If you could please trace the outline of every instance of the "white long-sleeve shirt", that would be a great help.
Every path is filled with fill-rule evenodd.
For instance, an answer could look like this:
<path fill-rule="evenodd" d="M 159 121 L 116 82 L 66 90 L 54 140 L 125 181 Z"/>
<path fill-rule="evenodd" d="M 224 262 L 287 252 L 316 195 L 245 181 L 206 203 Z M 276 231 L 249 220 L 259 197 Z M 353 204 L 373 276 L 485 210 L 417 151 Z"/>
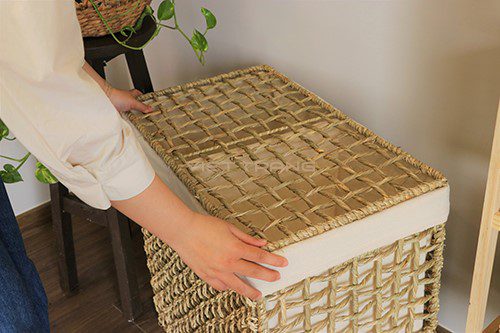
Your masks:
<path fill-rule="evenodd" d="M 154 177 L 154 172 L 133 134 L 131 128 L 121 117 L 97 83 L 82 69 L 84 62 L 84 50 L 80 28 L 76 16 L 73 0 L 31 1 L 10 1 L 0 0 L 0 117 L 20 142 L 66 186 L 83 201 L 94 207 L 104 209 L 110 207 L 110 200 L 124 200 L 139 194 L 149 186 Z"/>

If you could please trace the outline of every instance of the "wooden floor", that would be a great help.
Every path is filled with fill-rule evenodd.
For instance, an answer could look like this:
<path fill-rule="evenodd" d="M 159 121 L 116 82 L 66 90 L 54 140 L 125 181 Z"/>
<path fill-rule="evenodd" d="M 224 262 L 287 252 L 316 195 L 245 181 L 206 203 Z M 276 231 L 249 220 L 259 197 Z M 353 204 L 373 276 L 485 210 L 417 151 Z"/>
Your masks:
<path fill-rule="evenodd" d="M 77 260 L 79 281 L 79 292 L 73 295 L 64 295 L 59 285 L 55 247 L 51 227 L 49 206 L 44 206 L 21 216 L 18 219 L 25 243 L 28 255 L 36 265 L 46 290 L 49 302 L 49 314 L 52 332 L 162 332 L 156 322 L 155 313 L 152 302 L 152 292 L 148 281 L 149 277 L 142 248 L 142 235 L 138 228 L 133 230 L 133 235 L 137 253 L 136 262 L 142 299 L 144 304 L 144 313 L 133 323 L 129 323 L 121 314 L 111 246 L 107 228 L 102 227 L 79 219 L 74 219 L 75 252 Z"/>

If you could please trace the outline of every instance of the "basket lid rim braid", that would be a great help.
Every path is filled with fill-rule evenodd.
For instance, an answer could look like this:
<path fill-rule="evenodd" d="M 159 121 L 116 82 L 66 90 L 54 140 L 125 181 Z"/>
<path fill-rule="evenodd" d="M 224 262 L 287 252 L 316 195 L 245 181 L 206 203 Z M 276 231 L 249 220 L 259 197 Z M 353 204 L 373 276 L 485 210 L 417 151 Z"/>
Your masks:
<path fill-rule="evenodd" d="M 265 232 L 256 234 L 254 230 L 249 231 L 269 241 L 265 248 L 272 251 L 317 235 L 327 231 L 363 218 L 425 193 L 447 185 L 447 181 L 443 174 L 413 157 L 402 149 L 397 147 L 345 115 L 340 111 L 313 93 L 291 80 L 268 65 L 260 65 L 241 70 L 237 70 L 210 78 L 176 86 L 142 95 L 138 99 L 148 104 L 148 100 L 168 96 L 184 91 L 204 88 L 211 85 L 242 77 L 246 75 L 264 73 L 279 81 L 288 88 L 304 95 L 314 104 L 321 108 L 325 114 L 336 120 L 337 124 L 344 124 L 357 135 L 364 138 L 362 144 L 369 143 L 375 144 L 382 149 L 393 154 L 392 158 L 388 159 L 392 162 L 403 162 L 428 178 L 417 185 L 400 191 L 396 194 L 388 196 L 352 210 L 347 209 L 343 213 L 316 224 L 309 225 L 277 239 L 269 240 Z M 206 185 L 202 184 L 188 172 L 182 162 L 170 155 L 154 136 L 155 133 L 148 132 L 145 123 L 152 117 L 161 114 L 161 110 L 144 115 L 131 113 L 127 113 L 127 117 L 138 129 L 152 147 L 188 188 L 193 195 L 198 199 L 203 207 L 211 214 L 224 219 L 225 215 L 221 214 L 221 210 L 206 198 Z M 178 111 L 182 106 L 177 107 Z M 235 217 L 234 213 L 231 217 Z"/>
<path fill-rule="evenodd" d="M 146 6 L 150 5 L 152 0 L 94 0 L 99 10 L 108 23 L 113 33 L 115 33 L 127 26 L 134 26 Z M 77 16 L 81 29 L 83 37 L 98 37 L 111 34 L 95 10 L 92 4 L 89 0 L 84 0 L 80 2 L 74 1 Z"/>

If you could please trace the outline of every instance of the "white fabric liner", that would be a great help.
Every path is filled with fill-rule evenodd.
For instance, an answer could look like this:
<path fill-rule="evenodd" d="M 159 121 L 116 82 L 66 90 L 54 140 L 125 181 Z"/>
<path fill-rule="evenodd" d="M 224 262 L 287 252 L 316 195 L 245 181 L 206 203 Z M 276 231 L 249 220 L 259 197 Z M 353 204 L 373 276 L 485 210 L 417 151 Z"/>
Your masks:
<path fill-rule="evenodd" d="M 278 290 L 302 280 L 307 277 L 318 275 L 330 268 L 365 253 L 390 244 L 400 239 L 443 223 L 447 220 L 449 209 L 449 186 L 422 195 L 362 219 L 331 230 L 300 242 L 289 245 L 275 252 L 284 256 L 289 260 L 289 264 L 286 268 L 280 269 L 281 279 L 276 282 L 268 282 L 250 279 L 253 285 L 265 295 L 271 294 Z"/>

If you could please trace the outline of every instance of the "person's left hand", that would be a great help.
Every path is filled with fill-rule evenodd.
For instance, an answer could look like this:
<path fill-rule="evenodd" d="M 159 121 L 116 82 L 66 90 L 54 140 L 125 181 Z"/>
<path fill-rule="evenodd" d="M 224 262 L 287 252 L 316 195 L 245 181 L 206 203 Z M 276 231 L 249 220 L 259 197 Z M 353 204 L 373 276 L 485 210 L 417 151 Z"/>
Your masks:
<path fill-rule="evenodd" d="M 152 107 L 148 106 L 135 98 L 142 94 L 139 90 L 135 89 L 128 90 L 124 90 L 113 88 L 112 87 L 109 93 L 109 98 L 111 102 L 114 106 L 119 112 L 124 112 L 132 110 L 137 110 L 143 113 L 148 113 L 152 111 Z"/>

